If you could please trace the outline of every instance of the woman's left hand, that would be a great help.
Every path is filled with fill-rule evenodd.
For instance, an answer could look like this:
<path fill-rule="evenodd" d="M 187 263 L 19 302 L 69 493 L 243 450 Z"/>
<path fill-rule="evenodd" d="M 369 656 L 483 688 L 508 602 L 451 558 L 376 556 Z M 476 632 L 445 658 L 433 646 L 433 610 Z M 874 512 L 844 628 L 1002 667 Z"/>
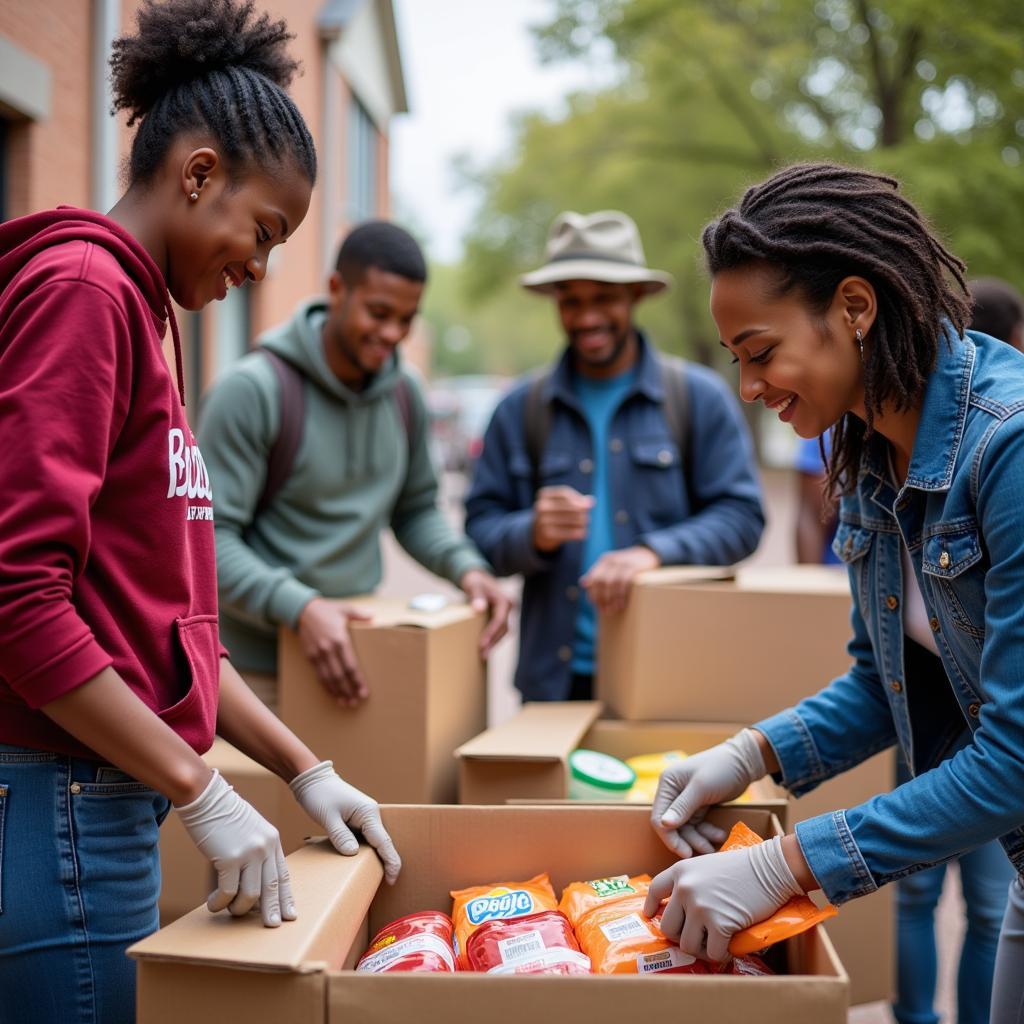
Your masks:
<path fill-rule="evenodd" d="M 767 918 L 792 898 L 803 894 L 783 855 L 781 838 L 777 837 L 756 845 L 720 853 L 708 854 L 681 861 L 657 875 L 651 883 L 643 912 L 650 918 L 656 914 L 663 900 L 668 897 L 659 927 L 668 939 L 678 942 L 683 953 L 718 962 L 728 959 L 728 944 L 733 934 Z"/>

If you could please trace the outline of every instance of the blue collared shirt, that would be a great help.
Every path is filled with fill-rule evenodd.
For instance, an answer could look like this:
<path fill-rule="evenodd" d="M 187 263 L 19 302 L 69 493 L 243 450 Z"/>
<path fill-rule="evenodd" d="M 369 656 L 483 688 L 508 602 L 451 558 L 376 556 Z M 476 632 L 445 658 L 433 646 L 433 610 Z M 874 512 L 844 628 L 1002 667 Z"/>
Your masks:
<path fill-rule="evenodd" d="M 943 340 L 926 388 L 907 480 L 897 492 L 887 473 L 887 441 L 877 434 L 866 444 L 855 492 L 842 500 L 834 551 L 848 566 L 853 598 L 850 670 L 818 694 L 758 724 L 779 758 L 781 782 L 798 795 L 898 741 L 915 776 L 906 784 L 855 807 L 799 822 L 795 831 L 810 868 L 832 902 L 843 902 L 934 863 L 940 863 L 998 837 L 1018 870 L 1024 868 L 1024 444 L 1024 356 L 996 339 L 972 333 Z M 902 544 L 906 542 L 947 678 L 934 680 L 934 692 L 916 682 L 910 695 L 904 673 Z"/>

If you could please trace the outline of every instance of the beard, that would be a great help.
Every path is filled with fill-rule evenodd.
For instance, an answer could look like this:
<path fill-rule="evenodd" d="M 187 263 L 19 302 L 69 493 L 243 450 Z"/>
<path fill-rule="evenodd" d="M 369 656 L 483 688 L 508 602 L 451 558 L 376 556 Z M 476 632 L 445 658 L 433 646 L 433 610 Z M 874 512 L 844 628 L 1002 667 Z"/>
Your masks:
<path fill-rule="evenodd" d="M 573 358 L 594 369 L 603 369 L 615 363 L 622 354 L 630 339 L 632 332 L 632 327 L 628 327 L 614 338 L 611 349 L 607 355 L 597 357 L 583 356 L 573 344 L 575 333 L 569 337 L 569 343 L 573 350 Z"/>

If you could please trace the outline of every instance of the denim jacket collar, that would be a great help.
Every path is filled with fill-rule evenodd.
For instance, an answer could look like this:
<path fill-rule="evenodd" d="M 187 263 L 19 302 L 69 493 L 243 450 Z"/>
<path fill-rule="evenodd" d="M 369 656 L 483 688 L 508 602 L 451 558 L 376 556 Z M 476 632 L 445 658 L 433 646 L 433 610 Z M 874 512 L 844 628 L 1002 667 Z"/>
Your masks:
<path fill-rule="evenodd" d="M 929 376 L 923 398 L 922 411 L 915 439 L 906 486 L 925 491 L 945 491 L 950 487 L 956 461 L 962 441 L 969 400 L 972 375 L 975 359 L 975 345 L 969 337 L 958 338 L 948 326 L 939 342 L 934 371 Z M 887 493 L 891 488 L 888 470 L 888 440 L 876 433 L 866 446 L 862 464 L 862 476 L 874 476 L 878 482 L 871 496 L 884 505 L 887 497 L 890 510 L 893 496 Z"/>
<path fill-rule="evenodd" d="M 637 336 L 638 348 L 635 377 L 627 397 L 637 393 L 643 394 L 653 402 L 660 403 L 664 398 L 664 391 L 660 366 L 654 350 L 643 331 L 634 327 Z M 573 386 L 574 373 L 571 349 L 567 346 L 546 383 L 544 398 L 549 401 L 555 398 L 574 408 L 579 406 Z"/>

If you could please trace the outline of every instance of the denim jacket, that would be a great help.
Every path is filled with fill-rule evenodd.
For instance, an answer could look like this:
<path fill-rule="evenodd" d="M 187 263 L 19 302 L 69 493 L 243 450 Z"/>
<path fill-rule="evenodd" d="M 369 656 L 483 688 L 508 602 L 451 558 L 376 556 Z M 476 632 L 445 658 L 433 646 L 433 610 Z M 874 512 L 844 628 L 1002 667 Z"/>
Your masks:
<path fill-rule="evenodd" d="M 750 554 L 757 546 L 764 523 L 752 443 L 736 400 L 721 377 L 704 367 L 687 363 L 690 465 L 684 479 L 681 455 L 662 410 L 664 395 L 661 368 L 653 350 L 641 335 L 636 378 L 612 419 L 609 430 L 609 490 L 614 502 L 614 548 L 643 544 L 651 548 L 665 564 L 730 564 Z M 570 541 L 553 553 L 538 552 L 532 541 L 534 489 L 533 470 L 527 449 L 524 416 L 530 379 L 516 385 L 496 408 L 466 500 L 466 531 L 499 575 L 525 575 L 520 623 L 520 655 L 514 682 L 527 700 L 563 700 L 568 696 L 574 625 L 577 613 L 582 543 Z M 589 427 L 573 390 L 571 362 L 567 351 L 548 379 L 545 397 L 551 406 L 550 429 L 539 467 L 540 486 L 567 485 L 586 495 L 592 489 L 593 453 Z"/>
<path fill-rule="evenodd" d="M 842 500 L 834 551 L 848 565 L 853 601 L 850 670 L 818 694 L 758 724 L 779 758 L 781 782 L 797 796 L 898 741 L 914 776 L 908 783 L 857 806 L 800 822 L 795 829 L 803 853 L 828 898 L 840 903 L 998 837 L 1018 872 L 1024 867 L 1024 417 L 1024 357 L 1008 345 L 971 331 L 963 340 L 950 335 L 940 343 L 936 366 L 928 378 L 907 481 L 897 493 L 887 473 L 887 441 L 877 434 L 865 447 L 855 492 Z M 904 651 L 901 535 L 906 541 L 946 676 L 910 686 L 904 676 Z M 967 744 L 957 741 L 968 727 Z"/>

